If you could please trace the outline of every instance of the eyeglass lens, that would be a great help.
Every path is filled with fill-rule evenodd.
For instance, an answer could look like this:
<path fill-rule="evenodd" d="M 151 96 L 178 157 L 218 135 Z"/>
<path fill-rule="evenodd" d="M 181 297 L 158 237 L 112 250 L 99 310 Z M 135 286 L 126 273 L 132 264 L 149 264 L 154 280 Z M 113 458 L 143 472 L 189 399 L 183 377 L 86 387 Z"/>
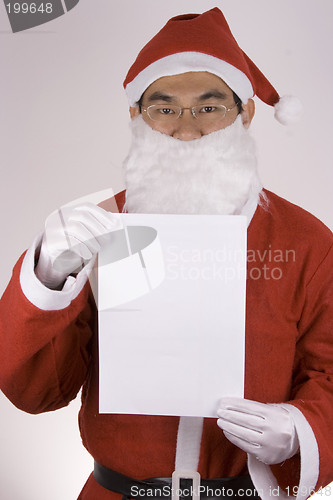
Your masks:
<path fill-rule="evenodd" d="M 202 122 L 206 122 L 219 121 L 223 119 L 226 115 L 227 109 L 224 105 L 218 104 L 210 104 L 203 104 L 196 106 L 192 107 L 192 113 L 194 117 Z M 181 115 L 184 111 L 179 106 L 171 105 L 152 105 L 147 108 L 147 113 L 150 118 L 154 121 L 165 122 L 169 122 L 177 120 Z"/>

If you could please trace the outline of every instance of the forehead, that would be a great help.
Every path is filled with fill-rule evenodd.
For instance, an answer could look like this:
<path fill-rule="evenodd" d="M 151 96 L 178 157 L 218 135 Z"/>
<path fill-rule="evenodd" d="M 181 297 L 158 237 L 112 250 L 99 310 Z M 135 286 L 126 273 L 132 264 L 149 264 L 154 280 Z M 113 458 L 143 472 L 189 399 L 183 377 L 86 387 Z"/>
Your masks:
<path fill-rule="evenodd" d="M 154 93 L 159 92 L 167 94 L 176 97 L 185 97 L 194 98 L 212 90 L 216 90 L 228 97 L 233 95 L 232 91 L 224 81 L 219 77 L 211 73 L 202 71 L 198 72 L 189 72 L 177 75 L 161 77 L 150 85 L 145 91 L 144 96 L 148 98 Z"/>

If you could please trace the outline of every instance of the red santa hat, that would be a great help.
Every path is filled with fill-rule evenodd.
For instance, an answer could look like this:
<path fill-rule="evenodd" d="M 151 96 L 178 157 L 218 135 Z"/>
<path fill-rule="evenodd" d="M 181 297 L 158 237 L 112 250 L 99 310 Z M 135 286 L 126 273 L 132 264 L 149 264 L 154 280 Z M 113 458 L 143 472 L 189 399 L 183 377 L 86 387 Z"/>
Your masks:
<path fill-rule="evenodd" d="M 300 101 L 296 97 L 290 96 L 285 96 L 281 98 L 275 89 L 252 61 L 238 45 L 221 11 L 217 7 L 201 14 L 186 14 L 171 18 L 163 28 L 146 44 L 129 70 L 124 82 L 124 86 L 131 106 L 135 106 L 148 86 L 161 77 L 179 74 L 194 71 L 207 71 L 220 77 L 239 97 L 245 105 L 250 97 L 257 95 L 263 102 L 275 107 L 275 118 L 282 124 L 292 123 L 298 119 L 301 109 Z"/>

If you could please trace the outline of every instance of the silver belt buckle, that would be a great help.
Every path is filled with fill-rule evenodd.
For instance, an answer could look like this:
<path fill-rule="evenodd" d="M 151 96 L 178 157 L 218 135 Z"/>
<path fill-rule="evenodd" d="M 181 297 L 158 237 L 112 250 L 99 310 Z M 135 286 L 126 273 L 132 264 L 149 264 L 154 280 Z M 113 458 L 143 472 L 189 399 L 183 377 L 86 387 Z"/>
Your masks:
<path fill-rule="evenodd" d="M 180 500 L 180 479 L 192 479 L 192 489 L 191 491 L 192 495 L 186 495 L 189 499 L 192 498 L 192 500 L 200 500 L 200 475 L 198 472 L 194 471 L 183 470 L 179 469 L 180 470 L 175 470 L 172 474 L 172 500 Z"/>

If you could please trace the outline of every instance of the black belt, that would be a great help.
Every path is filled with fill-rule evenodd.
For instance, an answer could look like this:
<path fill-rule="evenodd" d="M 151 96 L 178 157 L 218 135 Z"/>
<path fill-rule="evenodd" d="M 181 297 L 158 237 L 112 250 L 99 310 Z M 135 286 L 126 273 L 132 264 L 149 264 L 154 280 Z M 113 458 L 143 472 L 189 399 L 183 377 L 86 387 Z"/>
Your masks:
<path fill-rule="evenodd" d="M 154 499 L 159 500 L 170 500 L 172 489 L 172 478 L 150 478 L 142 481 L 136 480 L 105 467 L 95 461 L 93 475 L 95 479 L 101 486 L 110 491 L 123 494 L 123 500 L 127 499 L 150 500 Z M 240 476 L 227 478 L 201 479 L 200 484 L 200 500 L 211 500 L 225 498 L 246 498 L 259 499 L 258 494 L 249 475 Z M 185 500 L 191 500 L 193 491 L 191 491 L 192 479 L 180 479 L 180 499 Z"/>

